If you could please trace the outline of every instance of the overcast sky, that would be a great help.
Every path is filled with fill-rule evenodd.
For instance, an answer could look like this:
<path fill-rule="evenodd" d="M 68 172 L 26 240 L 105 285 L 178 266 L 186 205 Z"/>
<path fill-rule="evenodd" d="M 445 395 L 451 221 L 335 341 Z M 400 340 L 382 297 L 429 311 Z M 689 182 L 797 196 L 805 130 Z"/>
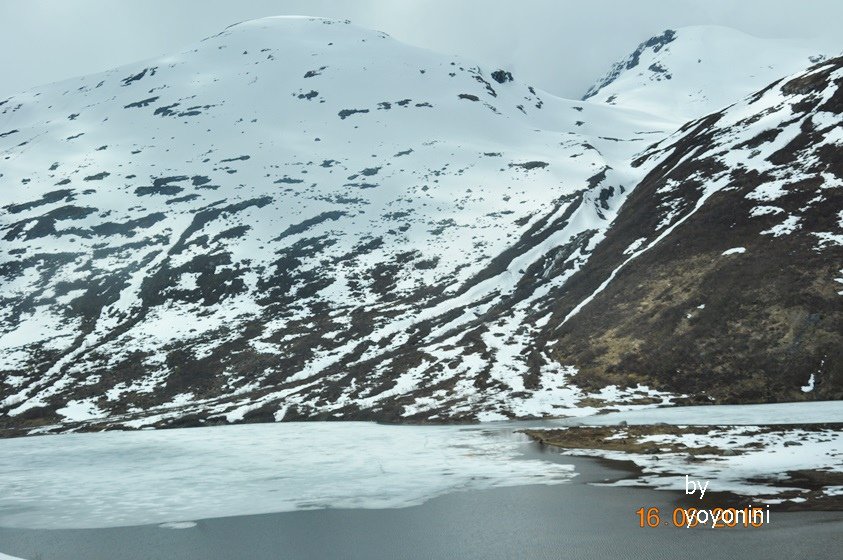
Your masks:
<path fill-rule="evenodd" d="M 450 54 L 458 54 L 485 64 L 507 68 L 528 82 L 562 96 L 578 97 L 618 59 L 629 53 L 637 44 L 667 28 L 701 24 L 727 25 L 761 37 L 783 37 L 837 44 L 843 27 L 843 3 L 839 0 L 451 0 L 274 0 L 0 0 L 0 97 L 41 84 L 99 71 L 177 51 L 236 22 L 271 15 L 311 15 L 348 19 L 360 25 L 382 30 L 405 42 Z"/>

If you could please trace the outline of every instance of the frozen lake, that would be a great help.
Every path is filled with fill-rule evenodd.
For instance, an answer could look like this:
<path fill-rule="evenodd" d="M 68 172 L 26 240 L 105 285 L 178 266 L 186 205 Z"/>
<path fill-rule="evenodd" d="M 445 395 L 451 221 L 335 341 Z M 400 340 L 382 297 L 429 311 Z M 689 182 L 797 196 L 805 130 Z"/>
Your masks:
<path fill-rule="evenodd" d="M 661 422 L 671 424 L 708 425 L 750 425 L 818 423 L 843 422 L 843 401 L 814 401 L 808 402 L 781 403 L 750 405 L 725 405 L 648 408 L 570 419 L 565 421 L 590 425 L 598 425 L 615 424 L 621 421 L 626 421 L 630 424 L 652 424 Z"/>
<path fill-rule="evenodd" d="M 736 405 L 650 409 L 552 421 L 493 423 L 469 426 L 401 426 L 356 422 L 258 424 L 152 431 L 85 433 L 0 440 L 0 527 L 39 528 L 92 528 L 188 521 L 196 519 L 326 508 L 392 508 L 418 505 L 433 497 L 457 491 L 534 484 L 566 483 L 574 474 L 572 466 L 559 462 L 550 463 L 531 455 L 528 439 L 512 430 L 526 427 L 578 424 L 636 423 L 719 424 L 843 422 L 843 401 L 759 405 Z"/>
<path fill-rule="evenodd" d="M 633 511 L 645 505 L 671 504 L 675 494 L 641 489 L 597 487 L 582 483 L 616 475 L 593 461 L 544 452 L 513 429 L 564 424 L 646 423 L 663 422 L 678 424 L 834 422 L 843 420 L 843 403 L 810 403 L 653 409 L 553 421 L 491 423 L 472 426 L 400 426 L 365 423 L 280 423 L 149 431 L 57 435 L 0 440 L 0 551 L 32 559 L 146 558 L 142 547 L 125 546 L 124 540 L 154 543 L 155 552 L 174 558 L 270 557 L 279 539 L 300 551 L 290 557 L 325 557 L 315 552 L 326 546 L 352 546 L 349 558 L 391 558 L 405 542 L 421 539 L 431 551 L 467 532 L 475 540 L 511 535 L 491 548 L 474 541 L 475 550 L 487 549 L 485 558 L 500 558 L 527 534 L 539 540 L 544 555 L 567 539 L 583 543 L 601 539 L 604 528 L 641 536 Z M 812 535 L 821 543 L 843 530 L 843 514 L 781 514 L 787 521 L 770 540 L 786 547 L 793 536 L 786 527 L 801 526 L 799 537 Z M 257 531 L 253 545 L 264 552 L 243 556 L 244 549 L 219 556 L 221 535 L 249 535 Z M 672 543 L 665 532 L 649 535 L 641 551 L 659 558 L 654 543 Z M 373 537 L 355 548 L 352 526 Z M 571 529 L 590 522 L 593 535 L 574 537 Z M 738 542 L 755 542 L 764 532 L 742 531 Z M 385 528 L 401 538 L 396 542 L 379 540 Z M 743 548 L 741 556 L 750 559 L 758 549 Z M 611 555 L 610 540 L 595 549 Z M 427 522 L 417 535 L 411 527 L 422 519 Z M 719 534 L 715 541 L 726 543 L 738 538 Z M 330 539 L 321 534 L 333 526 Z M 182 550 L 207 551 L 203 556 Z"/>
<path fill-rule="evenodd" d="M 839 536 L 843 530 L 843 512 L 773 513 L 773 523 L 760 529 L 685 529 L 673 527 L 640 528 L 635 510 L 643 506 L 669 511 L 676 506 L 673 493 L 642 489 L 596 486 L 585 483 L 625 475 L 589 459 L 562 457 L 547 451 L 543 460 L 535 450 L 533 456 L 549 463 L 562 460 L 574 466 L 578 475 L 565 484 L 515 486 L 457 492 L 435 497 L 420 505 L 394 509 L 328 509 L 206 519 L 181 529 L 153 525 L 91 529 L 0 529 L 0 541 L 5 551 L 28 560 L 148 560 L 152 558 L 187 560 L 328 560 L 332 559 L 359 560 L 514 560 L 603 560 L 607 558 L 708 560 L 733 556 L 745 560 L 810 557 L 815 560 L 839 560 Z"/>
<path fill-rule="evenodd" d="M 311 423 L 246 424 L 242 425 L 153 431 L 109 432 L 19 438 L 0 441 L 0 527 L 37 528 L 95 528 L 186 521 L 203 518 L 327 508 L 395 508 L 419 504 L 435 496 L 456 491 L 531 484 L 563 483 L 573 476 L 572 466 L 521 457 L 528 444 L 526 437 L 505 430 L 454 426 L 395 426 L 366 423 Z"/>

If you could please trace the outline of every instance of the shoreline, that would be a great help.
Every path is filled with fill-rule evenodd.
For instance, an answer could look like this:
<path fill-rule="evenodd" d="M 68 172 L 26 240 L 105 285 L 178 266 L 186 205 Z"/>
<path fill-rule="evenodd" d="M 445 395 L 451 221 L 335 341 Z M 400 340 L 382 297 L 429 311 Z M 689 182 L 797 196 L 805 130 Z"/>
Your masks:
<path fill-rule="evenodd" d="M 626 482 L 616 481 L 611 484 L 636 486 L 677 493 L 677 503 L 686 506 L 744 507 L 762 504 L 777 512 L 818 511 L 843 511 L 843 472 L 825 467 L 796 469 L 777 472 L 761 468 L 743 480 L 758 491 L 753 493 L 731 489 L 709 491 L 702 500 L 695 496 L 691 498 L 680 489 L 654 483 L 654 480 L 680 477 L 693 473 L 699 465 L 722 462 L 719 469 L 726 470 L 730 459 L 744 456 L 750 452 L 764 453 L 772 445 L 752 442 L 757 449 L 748 450 L 722 444 L 722 434 L 747 429 L 751 435 L 774 434 L 785 447 L 804 445 L 787 438 L 796 433 L 813 432 L 824 434 L 833 431 L 838 438 L 843 431 L 843 423 L 741 426 L 725 425 L 685 426 L 658 424 L 627 425 L 623 423 L 615 426 L 578 426 L 517 430 L 539 445 L 556 449 L 562 456 L 595 458 L 627 471 L 630 475 Z M 688 436 L 698 436 L 704 444 L 697 447 L 687 446 Z M 711 485 L 724 483 L 714 477 Z M 726 486 L 740 486 L 729 480 Z"/>
<path fill-rule="evenodd" d="M 204 420 L 193 419 L 189 422 L 170 422 L 133 425 L 126 423 L 137 420 L 122 417 L 92 419 L 84 422 L 69 421 L 64 423 L 23 426 L 0 422 L 0 440 L 47 435 L 58 435 L 74 433 L 129 432 L 141 431 L 204 428 L 261 424 L 303 424 L 363 422 L 386 426 L 432 426 L 493 427 L 520 424 L 576 424 L 580 423 L 611 424 L 615 418 L 645 414 L 653 416 L 671 415 L 675 412 L 691 412 L 703 416 L 721 411 L 780 408 L 784 407 L 799 412 L 798 416 L 807 415 L 814 418 L 828 418 L 822 413 L 818 416 L 811 416 L 818 409 L 826 408 L 843 415 L 843 400 L 802 400 L 798 401 L 727 404 L 716 403 L 692 404 L 677 401 L 672 404 L 651 404 L 631 405 L 627 403 L 603 402 L 600 408 L 587 406 L 576 410 L 590 410 L 589 414 L 577 414 L 547 417 L 522 417 L 505 420 L 483 421 L 463 417 L 422 421 L 406 421 L 399 417 L 360 416 L 336 418 L 325 415 L 286 421 L 267 422 L 243 420 L 230 422 L 215 418 Z M 767 425 L 815 425 L 829 420 L 794 420 L 790 417 L 774 422 L 763 422 Z M 733 425 L 758 425 L 737 422 Z M 690 425 L 696 422 L 685 422 Z"/>

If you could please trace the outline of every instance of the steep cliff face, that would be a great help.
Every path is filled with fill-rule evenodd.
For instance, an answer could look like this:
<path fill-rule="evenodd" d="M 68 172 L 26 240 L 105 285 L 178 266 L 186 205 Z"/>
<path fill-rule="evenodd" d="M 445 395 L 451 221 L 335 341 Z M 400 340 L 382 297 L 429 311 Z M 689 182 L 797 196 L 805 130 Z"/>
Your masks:
<path fill-rule="evenodd" d="M 635 163 L 650 171 L 624 205 L 608 234 L 583 268 L 568 282 L 572 289 L 559 300 L 560 307 L 544 334 L 559 362 L 578 364 L 577 382 L 587 384 L 643 382 L 724 402 L 843 398 L 843 117 L 843 58 L 837 58 L 777 82 L 734 106 L 685 125 L 684 129 L 651 149 Z M 581 308 L 575 316 L 567 317 L 574 305 Z"/>

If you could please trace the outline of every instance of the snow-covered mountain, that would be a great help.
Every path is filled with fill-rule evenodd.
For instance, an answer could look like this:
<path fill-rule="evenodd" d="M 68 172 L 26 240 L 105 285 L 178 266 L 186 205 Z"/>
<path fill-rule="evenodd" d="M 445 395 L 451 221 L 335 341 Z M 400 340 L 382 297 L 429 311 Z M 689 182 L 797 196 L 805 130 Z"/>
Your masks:
<path fill-rule="evenodd" d="M 283 17 L 240 23 L 177 55 L 32 90 L 0 102 L 2 213 L 0 217 L 0 424 L 12 432 L 120 424 L 128 426 L 329 418 L 431 421 L 571 414 L 574 406 L 662 402 L 666 396 L 648 386 L 676 387 L 658 376 L 597 381 L 587 356 L 574 354 L 588 339 L 560 347 L 553 337 L 579 336 L 567 327 L 601 301 L 595 285 L 615 257 L 594 260 L 595 250 L 625 240 L 630 256 L 646 249 L 690 215 L 680 203 L 647 209 L 666 224 L 632 238 L 622 230 L 629 192 L 647 192 L 655 174 L 690 142 L 696 124 L 666 140 L 678 113 L 643 104 L 612 104 L 598 98 L 630 77 L 623 72 L 588 102 L 565 100 L 535 89 L 506 72 L 404 45 L 383 34 L 333 20 Z M 796 104 L 816 92 L 776 92 Z M 766 84 L 759 76 L 745 78 L 745 94 Z M 726 113 L 750 120 L 758 104 Z M 652 147 L 643 161 L 636 156 L 661 139 L 672 147 Z M 681 156 L 693 162 L 707 145 Z M 837 83 L 832 78 L 823 94 L 833 96 Z"/>
<path fill-rule="evenodd" d="M 677 126 L 730 105 L 782 76 L 803 70 L 827 57 L 822 45 L 812 45 L 805 41 L 759 38 L 728 27 L 707 25 L 670 29 L 640 44 L 629 56 L 613 65 L 606 75 L 590 88 L 583 98 L 654 113 L 672 120 Z"/>
<path fill-rule="evenodd" d="M 686 124 L 680 131 L 648 150 L 635 164 L 649 171 L 625 203 L 605 239 L 570 282 L 571 290 L 556 301 L 560 309 L 540 337 L 555 349 L 553 359 L 578 365 L 577 383 L 583 386 L 660 380 L 658 386 L 722 402 L 748 402 L 843 398 L 843 164 L 843 57 L 837 57 L 778 81 L 728 108 Z M 571 317 L 567 310 L 581 306 L 589 302 L 583 311 Z"/>
<path fill-rule="evenodd" d="M 637 179 L 628 161 L 655 133 L 650 116 L 553 98 L 498 71 L 400 44 L 385 35 L 335 21 L 304 18 L 271 18 L 237 25 L 179 55 L 43 88 L 6 100 L 3 105 L 4 259 L 3 308 L 6 411 L 12 418 L 49 412 L 73 419 L 145 412 L 153 405 L 216 407 L 234 420 L 262 402 L 279 418 L 354 405 L 382 414 L 383 402 L 402 397 L 411 415 L 476 414 L 476 396 L 530 414 L 514 350 L 506 359 L 506 338 L 530 339 L 507 325 L 499 357 L 466 350 L 464 325 L 517 289 L 526 269 L 539 258 L 558 253 L 556 266 L 574 270 L 616 211 L 621 193 Z M 395 352 L 424 344 L 425 354 L 405 362 Z"/>

